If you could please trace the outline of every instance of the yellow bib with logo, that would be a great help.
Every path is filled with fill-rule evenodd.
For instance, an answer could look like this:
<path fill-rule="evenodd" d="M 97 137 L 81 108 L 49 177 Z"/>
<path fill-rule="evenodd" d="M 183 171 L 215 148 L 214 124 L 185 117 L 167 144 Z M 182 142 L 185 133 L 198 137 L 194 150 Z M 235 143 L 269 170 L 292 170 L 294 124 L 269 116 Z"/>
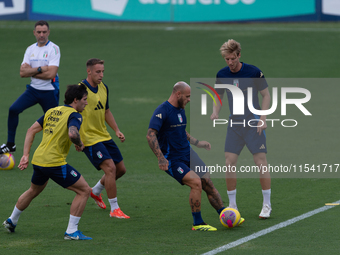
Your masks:
<path fill-rule="evenodd" d="M 105 122 L 105 107 L 107 100 L 107 90 L 104 84 L 102 82 L 98 85 L 98 89 L 97 93 L 92 92 L 87 86 L 87 90 L 88 94 L 87 99 L 88 104 L 84 110 L 81 114 L 83 117 L 83 121 L 82 126 L 80 130 L 81 139 L 85 146 L 91 146 L 97 143 L 110 140 L 112 139 L 106 127 Z"/>
<path fill-rule="evenodd" d="M 32 159 L 32 164 L 44 167 L 48 167 L 59 166 L 67 164 L 66 159 L 69 152 L 70 147 L 72 143 L 69 138 L 68 131 L 68 121 L 70 114 L 77 111 L 72 107 L 62 106 L 58 106 L 47 111 L 44 118 L 43 129 L 43 135 L 42 140 L 35 152 Z"/>

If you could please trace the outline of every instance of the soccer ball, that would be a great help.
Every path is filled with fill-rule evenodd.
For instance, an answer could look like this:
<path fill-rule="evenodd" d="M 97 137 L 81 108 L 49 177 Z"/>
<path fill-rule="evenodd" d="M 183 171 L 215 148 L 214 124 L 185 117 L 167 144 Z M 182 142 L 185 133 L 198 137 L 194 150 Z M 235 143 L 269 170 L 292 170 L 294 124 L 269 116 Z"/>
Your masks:
<path fill-rule="evenodd" d="M 15 165 L 15 159 L 13 155 L 14 154 L 9 153 L 5 153 L 0 155 L 0 170 L 8 170 L 13 169 L 13 168 Z"/>
<path fill-rule="evenodd" d="M 230 208 L 225 208 L 220 214 L 219 218 L 222 225 L 227 228 L 232 228 L 238 225 L 241 219 L 241 215 L 240 214 L 236 209 Z"/>

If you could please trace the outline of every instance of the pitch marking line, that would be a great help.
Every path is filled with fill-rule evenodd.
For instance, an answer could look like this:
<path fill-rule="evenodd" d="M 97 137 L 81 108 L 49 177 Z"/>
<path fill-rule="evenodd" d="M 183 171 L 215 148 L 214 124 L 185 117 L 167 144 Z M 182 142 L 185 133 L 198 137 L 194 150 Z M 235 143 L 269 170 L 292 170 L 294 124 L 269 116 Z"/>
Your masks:
<path fill-rule="evenodd" d="M 255 233 L 235 241 L 228 244 L 215 249 L 203 254 L 204 255 L 211 255 L 219 253 L 235 247 L 252 240 L 272 232 L 279 229 L 283 228 L 314 215 L 332 208 L 336 206 L 337 205 L 330 206 L 326 205 L 324 206 L 319 208 L 301 215 L 286 221 L 273 226 Z M 340 200 L 333 203 L 331 204 L 335 204 L 340 203 Z"/>

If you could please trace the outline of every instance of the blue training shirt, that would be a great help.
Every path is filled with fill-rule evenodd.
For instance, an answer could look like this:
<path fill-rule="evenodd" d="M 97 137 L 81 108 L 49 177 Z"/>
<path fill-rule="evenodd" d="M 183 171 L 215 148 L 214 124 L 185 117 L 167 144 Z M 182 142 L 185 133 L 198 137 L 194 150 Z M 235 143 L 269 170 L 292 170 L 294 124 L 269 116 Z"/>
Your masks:
<path fill-rule="evenodd" d="M 251 113 L 248 107 L 248 95 L 247 88 L 252 86 L 253 92 L 252 98 L 254 109 L 262 110 L 259 103 L 258 92 L 268 87 L 268 85 L 263 74 L 261 70 L 255 66 L 251 65 L 242 62 L 242 67 L 239 71 L 235 73 L 231 72 L 229 66 L 224 67 L 217 73 L 216 78 L 216 84 L 232 84 L 240 88 L 244 95 L 244 115 L 233 115 L 233 99 L 232 94 L 229 89 L 225 89 L 227 94 L 229 107 L 231 115 L 228 117 L 236 121 L 240 121 L 253 119 L 257 119 L 260 117 L 252 113 Z M 224 89 L 215 89 L 220 94 L 224 94 Z"/>
<path fill-rule="evenodd" d="M 186 130 L 187 121 L 184 109 L 175 107 L 166 101 L 158 106 L 154 112 L 152 117 L 150 121 L 149 128 L 154 129 L 158 131 L 157 137 L 160 148 L 165 158 L 169 160 L 179 160 L 190 161 L 190 144 L 187 139 Z"/>

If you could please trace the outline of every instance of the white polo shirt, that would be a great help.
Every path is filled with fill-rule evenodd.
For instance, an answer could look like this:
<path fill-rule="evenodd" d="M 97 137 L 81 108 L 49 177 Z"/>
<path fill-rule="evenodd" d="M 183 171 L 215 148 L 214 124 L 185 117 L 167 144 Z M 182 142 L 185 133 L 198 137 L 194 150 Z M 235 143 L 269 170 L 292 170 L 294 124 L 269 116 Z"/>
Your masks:
<path fill-rule="evenodd" d="M 37 68 L 40 66 L 55 66 L 59 67 L 60 59 L 60 50 L 58 46 L 52 42 L 48 40 L 47 44 L 41 47 L 38 46 L 38 43 L 35 43 L 29 46 L 26 50 L 22 64 L 27 63 L 33 68 Z M 52 80 L 47 80 L 31 77 L 31 81 L 30 85 L 34 88 L 38 90 L 53 90 L 56 88 L 52 84 Z"/>

